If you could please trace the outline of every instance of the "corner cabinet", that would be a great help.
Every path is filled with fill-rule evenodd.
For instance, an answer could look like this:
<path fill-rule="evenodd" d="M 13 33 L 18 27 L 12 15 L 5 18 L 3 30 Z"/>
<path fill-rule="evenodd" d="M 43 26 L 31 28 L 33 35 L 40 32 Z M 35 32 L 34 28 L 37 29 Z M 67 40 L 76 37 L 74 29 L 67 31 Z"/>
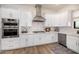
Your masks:
<path fill-rule="evenodd" d="M 79 53 L 79 37 L 78 36 L 68 35 L 67 36 L 67 47 L 73 51 L 74 51 L 78 53 Z"/>

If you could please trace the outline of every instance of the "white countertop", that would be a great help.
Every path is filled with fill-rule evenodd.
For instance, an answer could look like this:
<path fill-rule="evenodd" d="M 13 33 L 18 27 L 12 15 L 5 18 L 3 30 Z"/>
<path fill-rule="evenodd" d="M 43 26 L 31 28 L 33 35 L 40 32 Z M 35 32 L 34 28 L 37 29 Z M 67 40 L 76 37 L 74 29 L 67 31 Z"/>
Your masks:
<path fill-rule="evenodd" d="M 44 34 L 48 34 L 59 33 L 70 35 L 77 36 L 79 36 L 79 34 L 71 32 L 61 32 L 51 31 L 51 32 L 39 33 L 23 33 L 20 35 L 24 36 L 22 35 L 34 35 L 41 34 L 39 35 Z"/>
<path fill-rule="evenodd" d="M 51 31 L 53 32 L 49 32 L 39 33 L 21 33 L 23 34 L 30 35 L 37 34 L 41 34 L 52 33 L 57 33 L 59 32 Z"/>
<path fill-rule="evenodd" d="M 57 32 L 60 33 L 67 34 L 68 35 L 79 36 L 79 34 L 75 33 L 71 32 L 73 33 L 69 32 Z"/>

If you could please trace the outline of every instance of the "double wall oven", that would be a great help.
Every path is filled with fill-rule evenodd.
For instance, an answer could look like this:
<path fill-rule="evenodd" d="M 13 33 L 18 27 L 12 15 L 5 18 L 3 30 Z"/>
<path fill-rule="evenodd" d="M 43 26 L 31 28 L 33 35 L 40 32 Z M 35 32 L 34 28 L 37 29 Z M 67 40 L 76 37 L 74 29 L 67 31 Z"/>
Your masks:
<path fill-rule="evenodd" d="M 2 19 L 2 38 L 6 38 L 15 37 L 19 37 L 19 20 L 15 19 L 3 18 Z"/>

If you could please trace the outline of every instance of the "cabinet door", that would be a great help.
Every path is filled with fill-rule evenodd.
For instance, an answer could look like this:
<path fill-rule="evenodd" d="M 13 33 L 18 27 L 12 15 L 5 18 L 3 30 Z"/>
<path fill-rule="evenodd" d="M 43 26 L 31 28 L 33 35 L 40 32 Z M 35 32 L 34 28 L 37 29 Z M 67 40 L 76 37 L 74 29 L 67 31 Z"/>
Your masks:
<path fill-rule="evenodd" d="M 40 36 L 39 34 L 39 44 L 45 44 L 46 41 L 45 34 L 41 34 Z"/>
<path fill-rule="evenodd" d="M 4 18 L 9 18 L 11 16 L 9 15 L 10 13 L 9 9 L 3 8 L 1 8 L 1 17 Z"/>
<path fill-rule="evenodd" d="M 78 49 L 78 54 L 79 52 L 79 38 L 78 36 L 78 42 L 77 40 L 78 43 L 78 47 L 77 45 Z"/>
<path fill-rule="evenodd" d="M 47 43 L 53 43 L 58 41 L 57 38 L 57 34 L 55 33 L 51 34 L 46 34 L 45 39 Z"/>
<path fill-rule="evenodd" d="M 19 48 L 26 47 L 27 45 L 27 38 L 23 38 L 19 39 Z"/>
<path fill-rule="evenodd" d="M 50 35 L 46 34 L 45 33 L 44 39 L 44 43 L 51 43 L 52 41 L 52 36 L 49 34 Z"/>
<path fill-rule="evenodd" d="M 1 8 L 1 17 L 4 18 L 8 18 L 19 19 L 20 15 L 20 14 L 19 10 L 12 9 L 6 8 Z"/>
<path fill-rule="evenodd" d="M 25 11 L 26 12 L 20 11 L 20 26 L 32 26 L 32 16 L 31 12 L 27 12 Z"/>
<path fill-rule="evenodd" d="M 11 38 L 13 39 L 9 38 L 7 39 L 6 37 L 6 39 L 2 39 L 1 42 L 1 49 L 3 50 L 7 50 L 19 48 L 19 38 Z"/>
<path fill-rule="evenodd" d="M 79 37 L 76 37 L 76 50 L 75 50 L 78 54 L 79 52 Z"/>
<path fill-rule="evenodd" d="M 28 35 L 28 38 L 27 47 L 35 45 L 34 44 L 34 40 L 33 35 Z"/>
<path fill-rule="evenodd" d="M 79 17 L 79 10 L 73 12 L 73 17 L 76 18 L 74 17 Z"/>
<path fill-rule="evenodd" d="M 53 42 L 58 42 L 58 34 L 56 33 L 55 33 L 51 34 L 52 43 Z"/>
<path fill-rule="evenodd" d="M 77 41 L 76 37 L 72 36 L 67 36 L 67 47 L 71 49 L 76 52 L 77 50 Z"/>
<path fill-rule="evenodd" d="M 40 43 L 40 35 L 33 35 L 34 43 L 34 45 L 39 45 Z"/>
<path fill-rule="evenodd" d="M 20 46 L 22 47 L 26 47 L 30 44 L 28 44 L 29 37 L 28 36 L 30 35 L 22 34 L 21 33 L 20 40 Z"/>
<path fill-rule="evenodd" d="M 45 26 L 52 27 L 50 26 L 54 26 L 54 15 L 52 14 L 46 14 L 45 17 L 46 19 Z"/>
<path fill-rule="evenodd" d="M 62 26 L 60 27 L 65 26 L 71 26 L 71 13 L 69 12 L 62 12 L 55 15 L 55 19 L 54 23 L 55 21 L 55 26 L 60 26 L 58 27 Z"/>
<path fill-rule="evenodd" d="M 15 19 L 19 19 L 20 21 L 20 10 L 15 10 L 11 9 L 10 15 L 11 13 L 10 17 L 11 17 Z"/>

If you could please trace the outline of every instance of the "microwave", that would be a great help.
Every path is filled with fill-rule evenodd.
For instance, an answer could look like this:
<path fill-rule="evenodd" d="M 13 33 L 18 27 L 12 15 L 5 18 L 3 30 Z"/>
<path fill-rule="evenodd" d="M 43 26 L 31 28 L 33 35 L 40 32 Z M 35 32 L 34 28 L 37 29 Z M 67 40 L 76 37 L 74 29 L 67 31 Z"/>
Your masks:
<path fill-rule="evenodd" d="M 79 21 L 74 21 L 74 29 L 79 29 Z"/>

